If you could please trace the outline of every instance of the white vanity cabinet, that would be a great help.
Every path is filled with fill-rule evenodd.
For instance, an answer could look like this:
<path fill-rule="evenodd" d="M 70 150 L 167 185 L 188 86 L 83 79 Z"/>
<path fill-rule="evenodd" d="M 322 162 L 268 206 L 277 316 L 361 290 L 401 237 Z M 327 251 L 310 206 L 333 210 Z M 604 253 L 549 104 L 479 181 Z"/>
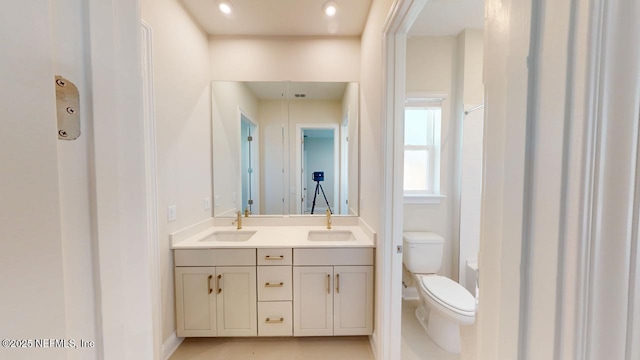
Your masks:
<path fill-rule="evenodd" d="M 373 326 L 373 248 L 282 248 L 176 249 L 174 253 L 177 332 L 178 337 L 253 336 L 322 336 L 371 335 Z"/>
<path fill-rule="evenodd" d="M 175 277 L 177 332 L 178 337 L 227 336 L 257 336 L 256 249 L 203 249 L 201 250 L 175 250 Z"/>
<path fill-rule="evenodd" d="M 293 332 L 292 299 L 292 248 L 270 248 L 268 249 L 257 249 L 257 262 L 258 280 L 257 284 L 258 292 L 258 336 L 292 336 Z"/>
<path fill-rule="evenodd" d="M 330 336 L 353 335 L 368 335 L 372 333 L 373 323 L 373 248 L 328 248 L 326 249 L 294 249 L 293 285 L 294 289 L 293 301 L 294 309 L 294 336 Z"/>

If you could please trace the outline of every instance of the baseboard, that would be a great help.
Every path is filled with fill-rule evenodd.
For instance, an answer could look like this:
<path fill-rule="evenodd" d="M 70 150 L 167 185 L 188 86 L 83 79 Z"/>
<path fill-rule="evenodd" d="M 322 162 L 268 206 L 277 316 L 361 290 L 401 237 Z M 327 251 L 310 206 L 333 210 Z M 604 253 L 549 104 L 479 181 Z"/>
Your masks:
<path fill-rule="evenodd" d="M 184 338 L 177 337 L 176 332 L 173 332 L 162 344 L 162 360 L 168 360 L 177 349 L 180 345 L 184 339 Z"/>

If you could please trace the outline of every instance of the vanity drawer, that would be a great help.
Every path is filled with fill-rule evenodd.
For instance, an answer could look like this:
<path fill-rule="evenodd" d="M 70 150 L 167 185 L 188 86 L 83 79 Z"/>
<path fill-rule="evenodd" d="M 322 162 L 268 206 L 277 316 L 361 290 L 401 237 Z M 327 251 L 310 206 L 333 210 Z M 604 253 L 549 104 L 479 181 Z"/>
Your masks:
<path fill-rule="evenodd" d="M 340 265 L 373 265 L 374 256 L 373 255 L 373 248 L 325 248 L 321 249 L 294 249 L 294 265 L 299 265 L 304 266 L 308 265 L 313 266 Z"/>
<path fill-rule="evenodd" d="M 292 248 L 266 248 L 264 249 L 257 249 L 257 261 L 258 265 L 292 265 Z"/>
<path fill-rule="evenodd" d="M 292 266 L 258 266 L 257 275 L 258 301 L 271 301 L 292 300 Z"/>
<path fill-rule="evenodd" d="M 292 301 L 284 301 L 282 302 L 258 302 L 258 336 L 293 336 L 292 325 Z"/>
<path fill-rule="evenodd" d="M 195 249 L 193 250 L 174 250 L 174 254 L 175 266 L 248 266 L 256 264 L 256 249 Z"/>

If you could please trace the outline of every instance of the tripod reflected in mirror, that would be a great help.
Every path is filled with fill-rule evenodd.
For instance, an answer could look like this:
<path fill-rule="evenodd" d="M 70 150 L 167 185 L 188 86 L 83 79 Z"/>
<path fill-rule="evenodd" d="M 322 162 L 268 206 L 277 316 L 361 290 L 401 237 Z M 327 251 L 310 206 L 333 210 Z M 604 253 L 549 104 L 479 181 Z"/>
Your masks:
<path fill-rule="evenodd" d="M 313 179 L 316 183 L 316 187 L 314 192 L 314 196 L 312 205 L 311 214 L 314 214 L 316 203 L 317 196 L 321 191 L 328 209 L 331 214 L 333 214 L 333 213 L 321 184 L 319 183 L 324 180 L 324 171 L 317 171 L 319 172 L 314 172 L 312 173 Z"/>

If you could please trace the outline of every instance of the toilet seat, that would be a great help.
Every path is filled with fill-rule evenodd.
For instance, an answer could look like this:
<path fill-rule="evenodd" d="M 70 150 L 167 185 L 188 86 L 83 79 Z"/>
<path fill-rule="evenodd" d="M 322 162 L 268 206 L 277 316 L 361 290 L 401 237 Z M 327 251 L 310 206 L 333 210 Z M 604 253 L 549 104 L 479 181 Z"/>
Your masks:
<path fill-rule="evenodd" d="M 420 286 L 424 293 L 437 303 L 449 311 L 461 316 L 475 318 L 476 305 L 474 297 L 462 286 L 456 282 L 446 277 L 437 275 L 417 275 Z"/>

